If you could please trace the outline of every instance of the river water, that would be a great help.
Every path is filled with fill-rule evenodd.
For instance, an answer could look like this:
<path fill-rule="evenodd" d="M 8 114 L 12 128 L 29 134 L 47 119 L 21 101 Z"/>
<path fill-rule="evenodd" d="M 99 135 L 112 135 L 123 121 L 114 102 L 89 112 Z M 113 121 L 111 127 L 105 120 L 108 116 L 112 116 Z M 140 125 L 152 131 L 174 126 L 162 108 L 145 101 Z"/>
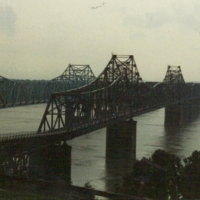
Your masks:
<path fill-rule="evenodd" d="M 167 130 L 164 126 L 164 109 L 160 109 L 134 118 L 137 123 L 137 159 L 141 159 L 143 157 L 150 157 L 153 152 L 157 149 L 162 149 L 174 153 L 182 158 L 190 156 L 194 150 L 200 150 L 200 118 L 199 114 L 193 121 L 180 127 L 172 127 Z M 115 173 L 113 175 L 107 170 L 105 160 L 106 133 L 106 129 L 103 128 L 72 140 L 67 143 L 72 146 L 72 162 L 71 171 L 72 182 L 74 185 L 83 186 L 87 181 L 95 188 L 101 190 L 108 190 L 108 185 L 113 179 L 117 179 L 119 174 Z M 0 133 L 9 133 L 29 131 L 36 131 L 40 122 L 46 106 L 44 103 L 39 105 L 35 105 L 11 108 L 3 109 L 0 110 Z"/>

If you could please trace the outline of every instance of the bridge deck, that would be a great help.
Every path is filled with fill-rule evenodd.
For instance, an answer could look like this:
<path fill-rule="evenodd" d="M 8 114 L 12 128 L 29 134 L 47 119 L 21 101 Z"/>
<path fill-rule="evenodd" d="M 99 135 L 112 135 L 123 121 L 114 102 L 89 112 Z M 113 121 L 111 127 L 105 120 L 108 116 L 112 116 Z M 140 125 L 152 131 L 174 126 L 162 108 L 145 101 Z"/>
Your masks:
<path fill-rule="evenodd" d="M 97 119 L 93 119 L 93 121 L 92 122 L 76 124 L 74 128 L 73 126 L 70 131 L 66 131 L 66 129 L 63 129 L 51 131 L 45 133 L 41 133 L 35 132 L 34 131 L 28 132 L 10 133 L 0 134 L 0 144 L 20 141 L 22 142 L 26 141 L 27 142 L 29 140 L 34 141 L 34 139 L 38 140 L 38 139 L 42 138 L 42 140 L 51 140 L 54 142 L 62 140 L 70 140 L 77 137 L 81 136 L 93 131 L 121 122 L 146 113 L 157 110 L 158 109 L 163 108 L 168 105 L 171 105 L 183 102 L 187 100 L 188 101 L 190 100 L 188 99 L 185 100 L 172 102 L 156 105 L 154 105 L 150 107 L 146 107 L 142 109 L 135 110 L 132 112 L 128 111 L 121 113 L 117 115 L 113 115 L 110 117 L 106 118 L 102 118 L 102 120 Z M 189 99 L 192 100 L 196 98 L 194 98 Z"/>

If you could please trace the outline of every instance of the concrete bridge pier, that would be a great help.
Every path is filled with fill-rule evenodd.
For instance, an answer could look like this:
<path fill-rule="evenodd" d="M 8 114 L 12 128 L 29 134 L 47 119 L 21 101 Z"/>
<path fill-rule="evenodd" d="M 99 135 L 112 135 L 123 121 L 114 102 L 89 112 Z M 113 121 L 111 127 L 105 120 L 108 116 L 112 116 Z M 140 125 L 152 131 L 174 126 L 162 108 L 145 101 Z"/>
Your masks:
<path fill-rule="evenodd" d="M 165 107 L 165 126 L 180 126 L 186 123 L 188 123 L 190 122 L 197 117 L 199 113 L 200 107 L 199 101 L 195 100 L 184 102 L 180 104 L 168 105 L 170 106 Z"/>
<path fill-rule="evenodd" d="M 173 104 L 175 105 L 170 105 L 166 107 L 165 108 L 165 123 L 164 121 L 165 126 L 173 125 L 176 126 L 181 126 L 179 125 L 183 124 L 184 108 L 183 104 Z"/>
<path fill-rule="evenodd" d="M 124 121 L 107 127 L 106 136 L 106 160 L 131 160 L 135 160 L 136 158 L 136 126 L 137 122 L 132 119 L 128 121 Z"/>
<path fill-rule="evenodd" d="M 189 111 L 191 120 L 192 119 L 194 119 L 198 117 L 199 116 L 200 106 L 200 99 L 195 99 L 191 101 Z"/>
<path fill-rule="evenodd" d="M 108 185 L 107 183 L 107 190 L 110 191 L 116 192 L 116 190 L 122 186 L 123 182 L 123 177 L 129 173 L 132 172 L 133 168 L 133 163 L 136 159 L 136 128 L 137 122 L 130 119 L 131 120 L 121 122 L 107 127 L 106 135 L 106 169 Z M 116 177 L 120 177 L 117 179 L 116 181 Z"/>
<path fill-rule="evenodd" d="M 134 162 L 136 158 L 136 126 L 137 122 L 130 119 L 131 120 L 120 122 L 120 123 L 109 126 L 107 128 L 106 135 L 107 133 L 106 140 L 106 165 L 107 167 L 111 166 L 112 171 L 112 163 L 117 163 L 121 166 L 118 167 L 120 168 L 127 164 L 131 166 L 132 167 L 133 160 Z M 115 167 L 116 169 L 116 164 Z"/>

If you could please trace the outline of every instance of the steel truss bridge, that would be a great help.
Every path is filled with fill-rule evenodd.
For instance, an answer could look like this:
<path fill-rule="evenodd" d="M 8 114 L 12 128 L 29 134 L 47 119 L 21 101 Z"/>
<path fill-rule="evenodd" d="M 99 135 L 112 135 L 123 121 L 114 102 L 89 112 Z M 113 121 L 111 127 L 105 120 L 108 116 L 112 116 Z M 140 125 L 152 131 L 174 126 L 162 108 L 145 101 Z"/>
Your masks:
<path fill-rule="evenodd" d="M 48 101 L 51 94 L 55 92 L 64 91 L 82 86 L 88 84 L 95 79 L 94 73 L 92 71 L 89 65 L 73 65 L 69 64 L 65 71 L 59 76 L 51 80 L 13 80 L 0 76 L 0 108 L 23 105 L 33 104 L 40 103 L 44 103 Z"/>
<path fill-rule="evenodd" d="M 7 134 L 0 134 L 0 164 L 6 169 L 12 169 L 14 175 L 18 176 L 30 167 L 31 156 L 34 163 L 34 154 L 41 155 L 47 160 L 49 152 L 61 145 L 64 150 L 66 147 L 66 141 L 95 130 L 115 124 L 127 120 L 131 119 L 136 116 L 164 107 L 171 105 L 181 104 L 186 106 L 199 103 L 200 93 L 200 84 L 194 83 L 187 84 L 184 80 L 180 66 L 169 66 L 163 81 L 154 85 L 143 82 L 134 59 L 133 55 L 113 55 L 103 71 L 98 77 L 87 85 L 78 88 L 60 92 L 56 92 L 51 94 L 41 121 L 38 130 L 34 132 L 30 132 Z M 57 78 L 54 81 L 62 80 L 66 76 L 64 75 Z M 50 145 L 57 145 L 52 147 Z"/>
<path fill-rule="evenodd" d="M 112 55 L 112 57 L 103 71 L 98 77 L 87 85 L 74 89 L 66 91 L 53 93 L 51 94 L 37 132 L 31 133 L 27 133 L 5 134 L 1 135 L 0 142 L 8 142 L 11 140 L 28 140 L 32 138 L 45 138 L 53 141 L 68 140 L 90 132 L 131 118 L 169 105 L 198 101 L 200 97 L 200 84 L 196 83 L 187 84 L 184 80 L 180 66 L 168 66 L 166 74 L 163 81 L 153 85 L 143 82 L 134 59 L 133 55 Z"/>

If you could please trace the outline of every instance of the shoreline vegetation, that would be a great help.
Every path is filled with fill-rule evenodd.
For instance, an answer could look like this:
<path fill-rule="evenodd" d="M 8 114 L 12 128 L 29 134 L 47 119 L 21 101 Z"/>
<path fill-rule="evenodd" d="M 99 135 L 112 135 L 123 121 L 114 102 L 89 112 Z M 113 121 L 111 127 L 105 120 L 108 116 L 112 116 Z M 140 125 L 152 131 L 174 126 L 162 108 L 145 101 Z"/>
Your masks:
<path fill-rule="evenodd" d="M 200 151 L 195 151 L 188 157 L 181 160 L 179 157 L 166 151 L 158 149 L 148 158 L 143 157 L 141 160 L 136 160 L 134 163 L 132 172 L 124 177 L 122 183 L 116 187 L 116 193 L 146 199 L 163 200 L 194 199 L 200 199 Z M 24 200 L 28 199 L 30 200 L 34 199 L 41 200 L 48 199 L 52 200 L 67 199 L 72 199 L 77 198 L 76 194 L 72 191 L 68 190 L 65 184 L 54 183 L 48 184 L 48 182 L 42 182 L 40 181 L 32 182 L 28 180 L 6 179 L 1 178 L 0 186 L 0 199 L 17 199 Z M 88 181 L 83 187 L 96 190 Z M 79 195 L 78 199 L 84 199 L 84 194 L 77 194 Z"/>
<path fill-rule="evenodd" d="M 125 193 L 129 195 L 148 198 L 158 200 L 163 200 L 192 199 L 200 199 L 200 151 L 195 151 L 188 157 L 182 160 L 177 156 L 166 151 L 158 149 L 154 152 L 150 158 L 145 158 L 145 157 L 140 160 L 136 160 L 133 166 L 133 170 L 131 174 L 127 175 L 123 180 L 123 185 L 121 189 L 121 193 Z"/>

